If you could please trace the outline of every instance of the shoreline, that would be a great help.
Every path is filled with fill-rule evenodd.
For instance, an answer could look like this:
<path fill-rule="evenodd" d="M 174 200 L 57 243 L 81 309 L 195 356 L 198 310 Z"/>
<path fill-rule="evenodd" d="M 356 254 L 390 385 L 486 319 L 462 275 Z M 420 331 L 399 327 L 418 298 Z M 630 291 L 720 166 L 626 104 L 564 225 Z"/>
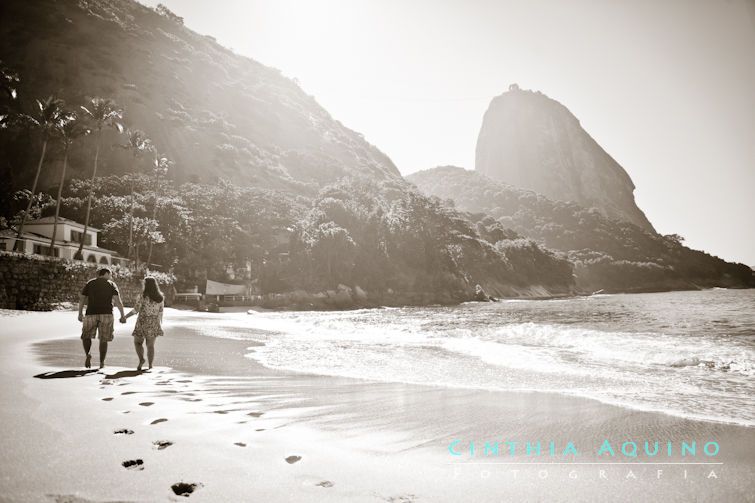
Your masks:
<path fill-rule="evenodd" d="M 555 399 L 584 400 L 633 412 L 660 414 L 681 420 L 698 421 L 748 428 L 755 428 L 754 424 L 718 417 L 696 415 L 688 413 L 654 408 L 633 403 L 629 404 L 601 397 L 558 390 L 520 389 L 512 390 L 431 383 L 384 380 L 338 375 L 309 373 L 286 369 L 267 368 L 247 355 L 249 349 L 262 344 L 251 340 L 236 340 L 203 335 L 201 330 L 184 325 L 179 328 L 186 334 L 191 333 L 193 337 L 182 339 L 191 343 L 188 351 L 186 347 L 169 346 L 167 350 L 172 356 L 167 363 L 173 370 L 207 376 L 232 376 L 255 377 L 281 376 L 291 378 L 332 379 L 336 382 L 355 382 L 364 385 L 394 385 L 447 390 L 453 390 L 488 393 L 523 394 L 540 394 L 553 395 Z M 75 362 L 80 350 L 77 339 L 75 344 L 64 346 L 47 340 L 34 344 L 33 350 L 42 363 L 51 367 L 66 367 L 65 363 Z M 135 359 L 132 348 L 128 345 L 125 350 L 108 351 L 108 364 L 115 358 L 118 366 L 128 367 L 130 360 Z M 234 313 L 246 313 L 247 309 L 231 308 L 220 313 L 208 313 L 215 316 Z M 258 329 L 246 328 L 240 331 L 246 336 L 269 331 Z M 209 350 L 203 340 L 209 336 L 216 348 Z M 223 365 L 214 365 L 216 354 L 223 355 Z M 168 327 L 165 335 L 175 335 L 176 327 Z M 169 336 L 157 342 L 172 344 Z M 205 359 L 201 361 L 191 357 L 201 353 Z M 96 360 L 94 354 L 97 349 L 93 346 L 93 364 Z M 261 310 L 258 312 L 277 312 L 274 310 Z"/>
<path fill-rule="evenodd" d="M 157 342 L 156 371 L 139 375 L 129 367 L 135 359 L 128 328 L 117 327 L 104 373 L 56 379 L 33 378 L 46 373 L 79 372 L 82 356 L 73 312 L 2 314 L 6 349 L 1 358 L 3 420 L 8 425 L 1 444 L 6 455 L 2 461 L 4 494 L 14 501 L 51 501 L 47 494 L 76 495 L 82 501 L 151 501 L 175 498 L 169 487 L 180 478 L 203 483 L 190 498 L 202 501 L 253 499 L 281 501 L 459 501 L 473 493 L 477 501 L 499 501 L 503 496 L 533 501 L 546 496 L 555 501 L 605 499 L 607 494 L 625 494 L 627 481 L 623 466 L 605 466 L 615 477 L 604 480 L 591 472 L 593 465 L 537 467 L 553 471 L 547 480 L 539 480 L 534 464 L 513 480 L 507 466 L 477 465 L 492 458 L 450 455 L 448 448 L 450 441 L 507 441 L 576 442 L 581 463 L 601 462 L 590 450 L 607 437 L 613 444 L 625 441 L 671 441 L 714 440 L 721 445 L 722 472 L 717 479 L 706 479 L 697 466 L 688 466 L 692 482 L 680 483 L 678 466 L 664 466 L 669 478 L 655 479 L 648 465 L 631 467 L 639 478 L 632 491 L 650 491 L 647 500 L 686 501 L 708 494 L 708 499 L 748 501 L 755 492 L 752 480 L 755 443 L 749 427 L 678 418 L 660 413 L 631 410 L 589 399 L 539 392 L 490 391 L 446 388 L 293 373 L 268 369 L 243 355 L 250 341 L 214 338 L 171 326 L 171 319 L 182 313 L 167 311 L 166 335 Z M 491 460 L 531 464 L 534 459 L 518 452 L 513 457 L 500 455 Z M 143 459 L 143 471 L 128 470 L 119 464 L 129 459 Z M 175 443 L 164 450 L 155 450 L 150 442 L 167 439 Z M 34 466 L 62 469 L 53 481 L 48 474 Z M 561 473 L 565 469 L 579 470 L 582 475 L 576 481 Z M 482 470 L 501 470 L 500 477 L 482 478 Z M 114 429 L 131 429 L 136 433 L 117 439 Z M 98 476 L 107 482 L 103 488 L 87 480 Z M 676 453 L 662 462 L 688 461 Z M 302 456 L 300 461 L 286 462 L 288 456 Z M 709 461 L 698 453 L 694 461 Z"/>
<path fill-rule="evenodd" d="M 747 286 L 702 286 L 691 284 L 679 288 L 647 287 L 625 290 L 600 289 L 592 291 L 580 291 L 575 289 L 570 292 L 554 293 L 548 291 L 545 287 L 534 285 L 523 289 L 521 295 L 491 297 L 487 300 L 478 300 L 475 295 L 455 296 L 446 291 L 440 296 L 425 292 L 383 293 L 377 296 L 363 296 L 356 293 L 354 289 L 347 287 L 337 290 L 331 290 L 312 293 L 301 290 L 287 292 L 257 295 L 261 300 L 255 303 L 222 305 L 218 304 L 220 313 L 235 312 L 243 312 L 248 310 L 282 312 L 302 311 L 345 311 L 369 309 L 421 307 L 452 307 L 474 302 L 538 301 L 558 300 L 588 297 L 599 295 L 622 295 L 704 291 L 717 289 L 726 290 L 747 290 L 755 288 Z M 26 312 L 48 312 L 65 311 L 75 308 L 75 302 L 48 302 L 43 304 L 49 309 L 41 310 L 33 310 L 6 308 L 0 310 Z M 172 302 L 168 307 L 183 311 L 207 312 L 198 310 L 196 305 Z M 386 302 L 386 298 L 401 297 L 395 302 Z M 133 307 L 127 302 L 124 298 L 124 307 Z"/>
<path fill-rule="evenodd" d="M 478 300 L 471 298 L 464 300 L 455 300 L 450 302 L 408 303 L 376 303 L 372 302 L 345 304 L 322 304 L 318 306 L 312 304 L 308 306 L 296 301 L 287 304 L 273 302 L 266 305 L 262 303 L 255 304 L 219 306 L 219 313 L 254 311 L 289 312 L 298 311 L 304 312 L 337 311 L 346 311 L 368 309 L 423 307 L 453 307 L 469 303 L 477 303 L 517 301 L 542 301 L 572 299 L 600 295 L 622 295 L 704 291 L 709 290 L 744 290 L 755 289 L 755 287 L 748 287 L 730 286 L 726 287 L 716 286 L 709 287 L 660 289 L 652 288 L 644 288 L 633 290 L 610 290 L 603 289 L 591 292 L 578 292 L 555 294 L 544 296 L 528 296 L 496 297 L 489 300 Z M 188 304 L 175 303 L 168 307 L 183 311 L 194 311 L 199 312 L 196 307 Z M 67 310 L 68 306 L 64 305 L 55 310 Z M 269 294 L 283 296 L 288 294 Z"/>

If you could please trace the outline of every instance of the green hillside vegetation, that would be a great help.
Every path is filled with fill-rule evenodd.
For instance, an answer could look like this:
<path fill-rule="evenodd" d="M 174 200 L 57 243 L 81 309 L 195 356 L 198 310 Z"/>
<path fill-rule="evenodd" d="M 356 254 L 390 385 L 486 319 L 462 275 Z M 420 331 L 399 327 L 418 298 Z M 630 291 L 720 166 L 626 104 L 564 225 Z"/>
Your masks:
<path fill-rule="evenodd" d="M 473 299 L 478 283 L 489 295 L 502 296 L 569 294 L 573 286 L 572 270 L 569 262 L 525 239 L 494 226 L 483 229 L 436 198 L 427 197 L 401 183 L 346 179 L 324 188 L 312 199 L 270 189 L 244 188 L 225 180 L 212 184 L 162 182 L 157 193 L 154 178 L 144 175 L 97 177 L 91 225 L 103 230 L 100 245 L 127 254 L 131 179 L 135 186 L 133 230 L 135 260 L 157 263 L 174 272 L 185 286 L 200 283 L 204 278 L 249 281 L 259 293 L 333 290 L 340 284 L 364 289 L 371 298 L 365 304 L 393 304 L 453 303 Z M 74 180 L 62 199 L 61 213 L 68 218 L 83 220 L 90 181 Z M 49 214 L 56 200 L 46 195 L 38 196 L 32 213 Z M 16 196 L 16 215 L 20 215 L 26 193 Z M 147 255 L 151 242 L 155 249 Z"/>
<path fill-rule="evenodd" d="M 570 202 L 553 201 L 541 195 L 494 181 L 481 174 L 456 167 L 445 166 L 412 174 L 407 178 L 426 194 L 439 197 L 460 210 L 473 213 L 470 218 L 477 221 L 479 226 L 489 226 L 495 223 L 533 240 L 545 247 L 567 253 L 574 267 L 578 289 L 588 292 L 604 289 L 608 291 L 646 291 L 720 286 L 725 287 L 755 287 L 752 271 L 747 265 L 730 263 L 701 251 L 692 250 L 682 244 L 683 239 L 676 235 L 664 236 L 644 230 L 634 224 L 608 218 L 595 209 L 589 209 Z"/>

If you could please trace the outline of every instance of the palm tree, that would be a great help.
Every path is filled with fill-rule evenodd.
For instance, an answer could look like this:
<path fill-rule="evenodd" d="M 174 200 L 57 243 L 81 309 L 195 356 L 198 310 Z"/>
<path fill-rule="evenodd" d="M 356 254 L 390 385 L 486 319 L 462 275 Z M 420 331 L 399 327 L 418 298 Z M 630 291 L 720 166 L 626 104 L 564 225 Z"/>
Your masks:
<path fill-rule="evenodd" d="M 9 68 L 0 60 L 0 78 L 1 86 L 0 86 L 9 99 L 17 99 L 17 92 L 16 88 L 19 83 L 19 78 L 17 73 Z"/>
<path fill-rule="evenodd" d="M 19 83 L 19 79 L 18 74 L 7 67 L 0 60 L 0 90 L 2 90 L 3 100 L 3 104 L 0 108 L 0 128 L 4 128 L 8 127 L 9 120 L 11 113 L 11 103 L 17 99 L 17 86 Z"/>
<path fill-rule="evenodd" d="M 48 142 L 51 136 L 60 125 L 64 118 L 65 114 L 63 108 L 65 105 L 63 100 L 50 96 L 43 102 L 36 100 L 38 112 L 35 116 L 29 115 L 23 115 L 19 116 L 20 121 L 42 133 L 42 149 L 31 191 L 30 198 L 18 229 L 17 237 L 14 249 L 21 252 L 21 239 L 25 223 L 31 210 L 41 170 L 45 157 Z"/>
<path fill-rule="evenodd" d="M 102 130 L 106 127 L 113 127 L 121 133 L 123 132 L 123 127 L 119 121 L 122 120 L 123 111 L 111 100 L 100 98 L 92 98 L 87 107 L 82 106 L 80 107 L 88 119 L 93 123 L 97 133 L 96 146 L 93 169 L 87 203 L 84 226 L 84 230 L 80 238 L 79 247 L 73 258 L 83 259 L 83 247 L 87 233 L 90 216 L 91 206 L 94 193 L 95 182 L 98 166 L 98 161 L 101 143 Z"/>
<path fill-rule="evenodd" d="M 157 156 L 154 161 L 153 173 L 155 177 L 155 183 L 153 189 L 153 205 L 152 220 L 156 220 L 156 216 L 158 204 L 158 191 L 160 190 L 161 182 L 161 178 L 167 175 L 168 172 L 173 163 L 170 159 L 165 156 Z M 148 251 L 148 255 L 146 263 L 146 267 L 149 268 L 153 248 L 154 240 L 150 239 Z"/>
<path fill-rule="evenodd" d="M 66 112 L 60 124 L 56 129 L 56 134 L 63 144 L 63 165 L 56 200 L 56 207 L 51 241 L 49 251 L 50 256 L 54 256 L 54 248 L 56 240 L 58 223 L 63 186 L 65 182 L 65 178 L 69 148 L 75 139 L 84 135 L 89 134 L 90 130 L 83 127 L 75 113 L 71 112 Z"/>
<path fill-rule="evenodd" d="M 134 201 L 134 193 L 135 175 L 138 170 L 138 161 L 146 152 L 152 152 L 154 148 L 151 142 L 143 131 L 139 130 L 127 130 L 128 139 L 127 143 L 119 146 L 122 148 L 131 151 L 133 158 L 133 163 L 130 186 L 129 230 L 128 251 L 128 258 L 132 259 L 134 249 L 133 242 L 133 223 Z"/>

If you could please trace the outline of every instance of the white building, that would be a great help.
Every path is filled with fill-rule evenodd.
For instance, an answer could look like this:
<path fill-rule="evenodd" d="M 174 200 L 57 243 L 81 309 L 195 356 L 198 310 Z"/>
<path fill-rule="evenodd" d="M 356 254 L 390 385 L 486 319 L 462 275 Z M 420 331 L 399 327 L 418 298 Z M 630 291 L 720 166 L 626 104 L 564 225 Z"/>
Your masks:
<path fill-rule="evenodd" d="M 47 251 L 50 245 L 54 226 L 54 217 L 47 217 L 26 222 L 24 226 L 24 232 L 21 238 L 23 245 L 22 249 L 23 253 L 43 255 L 50 255 Z M 84 225 L 66 218 L 58 217 L 58 226 L 54 253 L 56 257 L 72 260 L 78 249 L 80 240 L 84 230 Z M 105 265 L 125 264 L 129 261 L 114 251 L 98 247 L 97 240 L 99 230 L 90 226 L 87 230 L 82 251 L 84 261 Z M 13 251 L 16 240 L 17 232 L 11 229 L 0 232 L 0 250 Z"/>

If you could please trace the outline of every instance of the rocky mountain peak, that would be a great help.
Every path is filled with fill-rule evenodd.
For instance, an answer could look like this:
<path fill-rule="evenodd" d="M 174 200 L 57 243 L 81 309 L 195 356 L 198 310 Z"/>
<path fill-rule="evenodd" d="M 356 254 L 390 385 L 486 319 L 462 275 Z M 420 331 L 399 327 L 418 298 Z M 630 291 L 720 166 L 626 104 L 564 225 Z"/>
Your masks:
<path fill-rule="evenodd" d="M 494 98 L 484 116 L 476 148 L 476 170 L 496 180 L 540 193 L 554 200 L 571 201 L 588 208 L 595 207 L 606 216 L 631 222 L 649 231 L 655 231 L 644 213 L 636 205 L 633 193 L 635 186 L 627 173 L 581 126 L 579 121 L 565 106 L 541 93 L 521 89 L 513 83 L 508 91 Z"/>

